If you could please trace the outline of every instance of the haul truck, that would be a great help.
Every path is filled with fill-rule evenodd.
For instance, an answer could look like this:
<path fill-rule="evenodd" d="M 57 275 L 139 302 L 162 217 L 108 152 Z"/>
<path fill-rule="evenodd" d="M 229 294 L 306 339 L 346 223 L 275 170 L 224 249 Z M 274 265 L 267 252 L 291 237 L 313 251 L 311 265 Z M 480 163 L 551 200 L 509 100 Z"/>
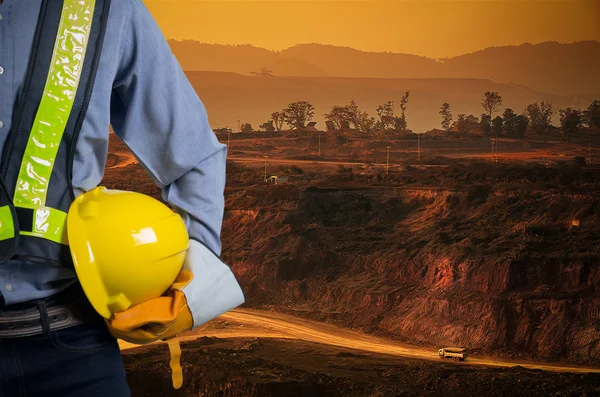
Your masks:
<path fill-rule="evenodd" d="M 443 359 L 447 358 L 452 359 L 456 361 L 462 361 L 467 358 L 468 352 L 466 348 L 449 347 L 445 348 L 439 349 L 438 353 L 439 357 Z"/>

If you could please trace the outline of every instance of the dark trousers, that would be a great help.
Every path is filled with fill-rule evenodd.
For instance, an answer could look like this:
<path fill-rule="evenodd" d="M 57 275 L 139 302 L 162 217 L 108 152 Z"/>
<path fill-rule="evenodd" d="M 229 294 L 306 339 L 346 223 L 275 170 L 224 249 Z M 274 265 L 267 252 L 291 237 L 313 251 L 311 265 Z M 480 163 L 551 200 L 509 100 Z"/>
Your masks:
<path fill-rule="evenodd" d="M 110 334 L 101 320 L 42 335 L 11 339 L 0 339 L 0 397 L 30 397 L 34 396 L 83 397 L 122 397 L 131 396 L 126 380 L 122 358 L 117 342 Z"/>

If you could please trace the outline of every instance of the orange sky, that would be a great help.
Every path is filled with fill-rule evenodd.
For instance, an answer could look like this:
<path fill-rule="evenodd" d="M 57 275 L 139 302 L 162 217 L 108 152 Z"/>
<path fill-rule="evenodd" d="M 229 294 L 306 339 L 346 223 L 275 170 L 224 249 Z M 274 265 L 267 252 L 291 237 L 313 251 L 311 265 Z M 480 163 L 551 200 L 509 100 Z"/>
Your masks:
<path fill-rule="evenodd" d="M 231 44 L 247 44 L 278 50 L 300 43 L 313 42 L 345 46 L 371 51 L 387 51 L 417 54 L 435 58 L 457 55 L 492 46 L 550 41 L 569 42 L 585 40 L 600 40 L 600 0 L 568 0 L 550 1 L 528 0 L 475 0 L 467 1 L 445 0 L 386 0 L 343 1 L 339 0 L 309 1 L 272 0 L 268 1 L 241 0 L 144 0 L 168 39 L 193 39 L 208 43 Z"/>

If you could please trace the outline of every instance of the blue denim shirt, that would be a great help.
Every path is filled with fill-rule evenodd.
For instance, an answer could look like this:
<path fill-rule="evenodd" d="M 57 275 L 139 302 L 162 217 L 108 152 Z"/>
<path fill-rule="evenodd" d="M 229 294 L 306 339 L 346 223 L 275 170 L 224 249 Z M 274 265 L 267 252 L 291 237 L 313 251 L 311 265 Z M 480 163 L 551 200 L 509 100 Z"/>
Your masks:
<path fill-rule="evenodd" d="M 162 191 L 164 199 L 183 214 L 191 238 L 196 239 L 219 255 L 221 250 L 220 235 L 224 203 L 226 146 L 219 143 L 209 125 L 205 108 L 186 77 L 155 21 L 141 0 L 114 0 L 111 7 L 105 39 L 97 76 L 88 111 L 82 127 L 74 161 L 73 184 L 76 196 L 93 188 L 101 182 L 107 155 L 110 123 L 116 133 L 132 151 Z M 24 80 L 42 0 L 4 0 L 0 7 L 0 147 L 4 146 L 10 129 L 15 100 Z M 75 270 L 48 265 L 13 260 L 0 266 L 0 290 L 8 305 L 48 297 L 71 285 L 76 279 Z"/>

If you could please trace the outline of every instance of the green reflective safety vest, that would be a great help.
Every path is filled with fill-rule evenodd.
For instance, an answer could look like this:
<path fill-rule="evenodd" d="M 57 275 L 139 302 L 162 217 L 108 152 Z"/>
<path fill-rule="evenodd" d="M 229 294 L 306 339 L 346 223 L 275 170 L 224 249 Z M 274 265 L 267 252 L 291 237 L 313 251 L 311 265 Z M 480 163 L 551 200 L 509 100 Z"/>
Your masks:
<path fill-rule="evenodd" d="M 25 81 L 16 102 L 11 128 L 2 154 L 0 166 L 0 263 L 13 259 L 48 262 L 63 266 L 72 266 L 66 231 L 66 215 L 74 197 L 72 182 L 72 168 L 77 139 L 84 120 L 91 95 L 100 58 L 111 0 L 43 0 L 36 29 Z"/>

